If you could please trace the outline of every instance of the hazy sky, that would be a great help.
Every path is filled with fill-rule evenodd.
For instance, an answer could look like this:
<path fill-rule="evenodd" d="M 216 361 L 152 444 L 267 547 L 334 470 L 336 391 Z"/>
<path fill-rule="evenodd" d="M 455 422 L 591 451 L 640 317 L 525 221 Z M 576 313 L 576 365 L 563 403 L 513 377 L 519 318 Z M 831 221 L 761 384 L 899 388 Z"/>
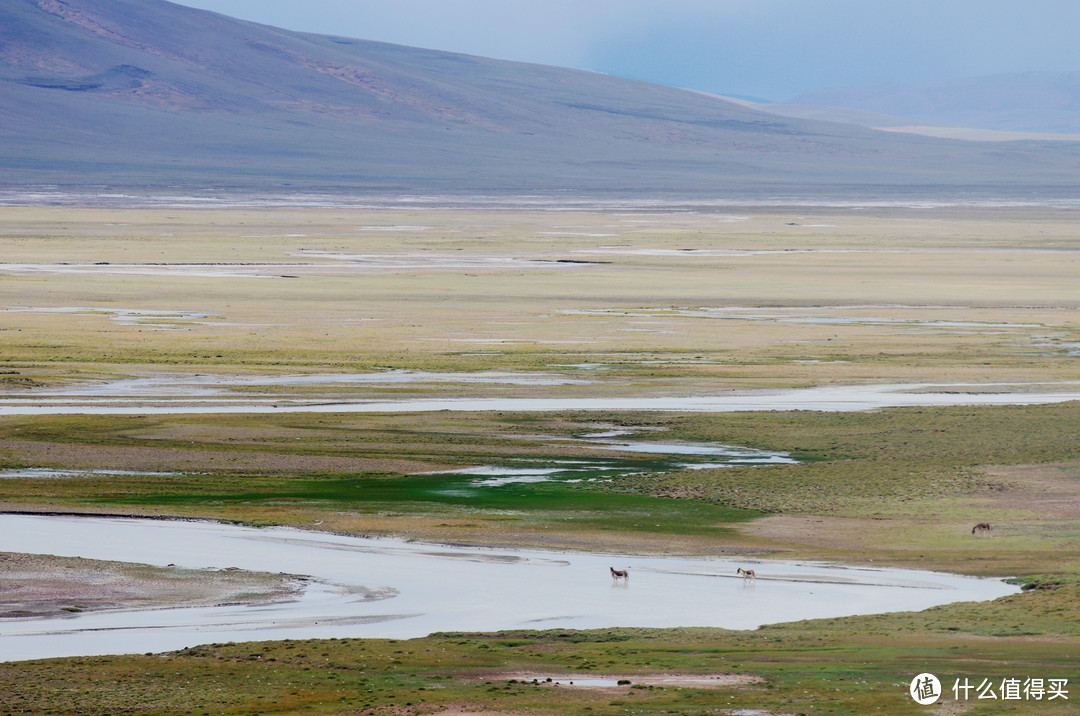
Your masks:
<path fill-rule="evenodd" d="M 586 69 L 712 92 L 783 100 L 819 87 L 872 82 L 917 81 L 1034 70 L 1080 71 L 1080 0 L 303 0 L 179 0 L 183 4 L 290 29 L 347 36 L 493 57 Z"/>

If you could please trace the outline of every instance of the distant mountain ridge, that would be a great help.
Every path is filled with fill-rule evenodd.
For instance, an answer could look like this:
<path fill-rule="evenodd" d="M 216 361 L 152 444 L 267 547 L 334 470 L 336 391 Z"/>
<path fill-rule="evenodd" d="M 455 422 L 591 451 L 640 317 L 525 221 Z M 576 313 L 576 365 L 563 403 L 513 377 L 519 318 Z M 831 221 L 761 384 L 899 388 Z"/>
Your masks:
<path fill-rule="evenodd" d="M 1080 72 L 1027 72 L 919 83 L 895 83 L 826 88 L 802 95 L 782 104 L 836 107 L 906 118 L 927 124 L 1003 131 L 1076 134 L 1080 133 Z"/>
<path fill-rule="evenodd" d="M 777 116 L 704 94 L 593 73 L 282 30 L 158 0 L 6 0 L 0 7 L 0 187 L 39 185 L 282 192 L 303 190 L 348 193 L 718 197 L 930 195 L 1072 194 L 1080 184 L 1080 145 L 987 145 L 890 134 L 852 126 Z"/>

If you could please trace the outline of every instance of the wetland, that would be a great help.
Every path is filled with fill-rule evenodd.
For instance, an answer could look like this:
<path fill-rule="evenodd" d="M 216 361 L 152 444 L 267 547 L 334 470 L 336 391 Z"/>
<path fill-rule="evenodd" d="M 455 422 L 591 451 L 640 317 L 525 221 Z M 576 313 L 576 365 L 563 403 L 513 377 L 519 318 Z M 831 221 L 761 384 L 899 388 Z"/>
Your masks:
<path fill-rule="evenodd" d="M 766 712 L 915 713 L 906 685 L 914 674 L 1064 678 L 1074 675 L 1080 608 L 1080 471 L 1077 345 L 1080 341 L 1077 224 L 1071 207 L 751 207 L 704 210 L 621 207 L 609 210 L 264 208 L 53 208 L 0 206 L 0 509 L 8 513 L 206 519 L 250 527 L 301 530 L 306 539 L 389 539 L 476 549 L 626 556 L 627 560 L 702 559 L 759 569 L 798 561 L 1015 579 L 1006 597 L 862 616 L 779 614 L 752 624 L 463 624 L 454 633 L 237 642 L 232 638 L 162 653 L 9 662 L 0 673 L 0 708 L 10 711 L 267 712 L 456 713 Z M 116 554 L 117 563 L 161 581 L 198 577 L 176 559 L 140 567 Z M 601 689 L 558 689 L 521 675 L 608 678 Z M 275 595 L 273 578 L 256 589 L 185 592 L 228 601 L 239 592 Z M 1039 714 L 1068 713 L 1070 703 L 1037 703 Z M 597 564 L 604 595 L 623 594 Z M 973 536 L 973 523 L 993 522 L 993 537 Z M 624 594 L 646 591 L 645 582 L 636 571 Z M 308 586 L 312 595 L 334 598 L 334 588 Z M 763 578 L 753 597 L 777 585 Z"/>

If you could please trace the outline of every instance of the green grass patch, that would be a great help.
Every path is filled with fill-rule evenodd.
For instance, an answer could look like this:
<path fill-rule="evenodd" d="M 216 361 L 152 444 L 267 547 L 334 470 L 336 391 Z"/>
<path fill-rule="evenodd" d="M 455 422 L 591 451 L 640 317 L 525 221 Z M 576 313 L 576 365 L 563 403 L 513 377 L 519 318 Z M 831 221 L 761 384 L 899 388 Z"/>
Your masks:
<path fill-rule="evenodd" d="M 893 542 L 956 563 L 974 548 L 925 523 L 954 524 L 959 539 L 974 521 L 987 520 L 985 502 L 1011 487 L 1006 480 L 987 478 L 981 466 L 1057 462 L 1077 459 L 1074 436 L 1080 433 L 1080 412 L 1073 403 L 1047 406 L 900 409 L 848 414 L 810 412 L 691 415 L 616 413 L 519 414 L 44 416 L 0 419 L 0 466 L 144 470 L 179 474 L 87 476 L 58 479 L 0 480 L 0 498 L 10 503 L 111 506 L 257 522 L 295 523 L 305 511 L 314 522 L 331 512 L 459 517 L 472 515 L 572 532 L 581 530 L 731 537 L 731 528 L 764 513 L 792 513 L 893 521 Z M 634 439 L 734 445 L 792 452 L 802 464 L 677 471 L 673 457 L 603 453 L 571 439 L 601 426 L 641 429 Z M 480 486 L 474 476 L 371 470 L 371 464 L 409 464 L 411 472 L 470 465 L 549 467 L 577 461 L 579 472 L 546 482 Z M 1007 573 L 1045 547 L 1062 548 L 1067 524 L 993 543 L 1010 559 Z M 356 461 L 355 471 L 326 471 L 325 460 Z M 1013 504 L 1014 515 L 995 511 L 990 520 L 1022 518 L 1023 504 Z M 960 567 L 986 573 L 988 563 Z"/>
<path fill-rule="evenodd" d="M 516 484 L 493 487 L 477 486 L 461 476 L 330 476 L 322 478 L 226 474 L 218 475 L 147 476 L 125 475 L 91 479 L 7 480 L 0 483 L 0 499 L 16 499 L 102 506 L 180 508 L 181 514 L 213 514 L 224 508 L 280 505 L 319 511 L 349 510 L 368 514 L 393 511 L 405 514 L 497 514 L 508 520 L 550 523 L 563 526 L 680 535 L 729 535 L 731 525 L 759 516 L 758 512 L 692 501 L 608 493 L 597 488 L 559 482 Z"/>

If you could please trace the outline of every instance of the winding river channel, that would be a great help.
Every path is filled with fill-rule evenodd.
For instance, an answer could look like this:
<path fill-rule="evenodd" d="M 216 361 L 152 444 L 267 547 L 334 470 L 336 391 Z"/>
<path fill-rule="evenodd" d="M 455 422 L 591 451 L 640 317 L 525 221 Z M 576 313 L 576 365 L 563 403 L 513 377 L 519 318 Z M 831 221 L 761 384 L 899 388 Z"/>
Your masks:
<path fill-rule="evenodd" d="M 994 599 L 1018 591 L 1003 581 L 912 570 L 858 568 L 806 563 L 440 546 L 387 539 L 369 539 L 282 528 L 248 528 L 213 522 L 0 514 L 0 550 L 193 568 L 230 568 L 301 575 L 311 579 L 298 599 L 271 604 L 88 612 L 57 618 L 19 618 L 0 621 L 0 662 L 62 656 L 157 652 L 208 643 L 304 638 L 355 637 L 413 638 L 441 631 L 488 631 L 510 629 L 703 626 L 744 629 L 791 620 L 922 609 L 951 602 Z M 752 583 L 735 575 L 738 566 L 755 568 L 759 577 Z M 631 569 L 629 582 L 613 582 L 608 568 Z"/>
<path fill-rule="evenodd" d="M 56 391 L 35 391 L 32 395 L 0 397 L 0 415 L 87 414 L 310 413 L 476 411 L 625 411 L 714 412 L 811 410 L 818 411 L 858 411 L 897 407 L 979 405 L 1015 405 L 1046 404 L 1080 400 L 1080 382 L 1073 381 L 1044 384 L 885 384 L 834 386 L 771 390 L 752 390 L 710 395 L 660 397 L 446 398 L 379 400 L 305 399 L 295 395 L 223 394 L 217 390 L 200 392 L 185 383 L 179 391 L 173 384 L 166 387 L 156 384 L 131 390 L 130 380 L 96 386 L 79 386 Z M 265 384 L 275 383 L 274 379 L 264 379 Z"/>
<path fill-rule="evenodd" d="M 488 631 L 510 629 L 701 626 L 743 629 L 792 620 L 923 609 L 957 601 L 989 600 L 1018 591 L 1001 581 L 910 570 L 856 568 L 824 564 L 440 546 L 385 539 L 369 539 L 281 528 L 248 528 L 212 522 L 0 514 L 0 550 L 200 569 L 241 569 L 309 577 L 297 599 L 272 604 L 85 612 L 59 618 L 17 618 L 0 620 L 0 661 L 65 656 L 167 651 L 204 643 L 300 638 L 359 637 L 412 638 L 443 631 Z M 910 406 L 1044 404 L 1080 399 L 1076 382 L 1040 385 L 962 385 L 898 384 L 757 391 L 698 397 L 576 398 L 460 398 L 377 401 L 354 400 L 312 401 L 297 395 L 240 395 L 217 391 L 165 390 L 128 381 L 91 390 L 82 387 L 0 399 L 0 415 L 206 413 L 610 410 L 716 412 L 755 410 L 851 411 Z M 553 468 L 509 471 L 463 471 L 463 478 L 499 484 L 549 478 Z M 630 569 L 630 582 L 612 582 L 608 568 Z M 736 567 L 754 567 L 759 577 L 750 583 L 736 576 Z M 769 462 L 787 458 L 779 454 L 766 456 Z M 500 380 L 519 381 L 515 374 Z"/>

